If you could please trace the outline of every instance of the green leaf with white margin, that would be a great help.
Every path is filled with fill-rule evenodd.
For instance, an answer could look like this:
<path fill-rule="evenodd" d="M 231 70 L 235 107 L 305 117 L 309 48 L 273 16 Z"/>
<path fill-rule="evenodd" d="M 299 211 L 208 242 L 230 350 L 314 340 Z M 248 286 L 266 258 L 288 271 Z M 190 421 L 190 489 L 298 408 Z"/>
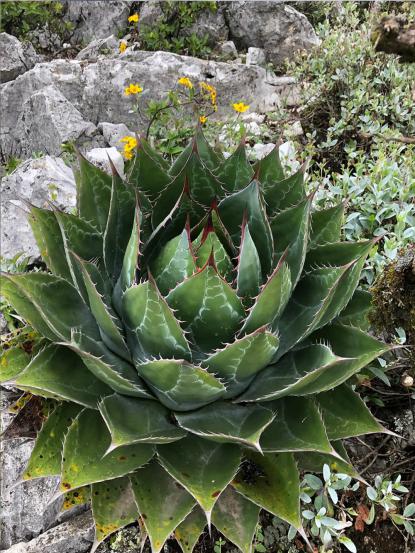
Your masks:
<path fill-rule="evenodd" d="M 353 391 L 350 387 L 344 384 L 330 391 L 317 395 L 316 400 L 322 412 L 323 421 L 326 428 L 329 439 L 334 440 L 357 436 L 365 434 L 385 432 L 385 428 L 375 419 L 358 394 Z"/>
<path fill-rule="evenodd" d="M 25 480 L 42 477 L 60 475 L 61 471 L 63 442 L 67 431 L 73 420 L 83 408 L 77 404 L 64 402 L 56 407 L 52 413 L 51 413 L 39 432 L 28 463 L 22 478 Z"/>
<path fill-rule="evenodd" d="M 165 295 L 180 282 L 194 273 L 197 267 L 190 247 L 188 230 L 184 229 L 182 233 L 165 244 L 159 254 L 155 257 L 154 261 L 150 264 L 151 272 L 162 295 Z"/>
<path fill-rule="evenodd" d="M 239 548 L 244 553 L 252 553 L 253 541 L 260 511 L 259 507 L 234 490 L 231 486 L 228 486 L 220 496 L 212 512 L 212 523 L 222 534 Z"/>
<path fill-rule="evenodd" d="M 137 189 L 140 193 L 144 193 L 151 201 L 155 201 L 160 194 L 171 180 L 167 172 L 167 169 L 163 164 L 158 154 L 151 149 L 146 141 L 141 138 L 137 139 L 138 143 L 134 160 L 128 179 Z"/>
<path fill-rule="evenodd" d="M 193 510 L 177 527 L 174 532 L 174 536 L 183 552 L 184 553 L 192 553 L 206 525 L 206 517 L 201 508 L 197 505 Z"/>
<path fill-rule="evenodd" d="M 128 477 L 123 477 L 94 484 L 91 486 L 92 506 L 92 511 L 95 524 L 95 539 L 91 551 L 93 553 L 106 538 L 118 530 L 132 523 L 138 519 L 138 513 L 131 487 L 130 481 Z"/>
<path fill-rule="evenodd" d="M 67 511 L 78 505 L 84 505 L 90 502 L 91 496 L 91 486 L 85 486 L 72 491 L 71 491 L 64 495 L 63 503 L 62 505 L 61 512 Z"/>
<path fill-rule="evenodd" d="M 79 153 L 79 172 L 76 173 L 77 195 L 77 204 L 79 215 L 81 218 L 89 222 L 103 234 L 105 230 L 110 204 L 112 179 L 107 173 L 100 169 L 90 162 L 83 156 Z"/>
<path fill-rule="evenodd" d="M 224 160 L 218 172 L 219 178 L 224 184 L 225 189 L 229 192 L 234 192 L 246 187 L 253 178 L 254 172 L 246 156 L 245 140 L 242 139 L 236 150 L 228 158 Z"/>
<path fill-rule="evenodd" d="M 220 203 L 218 207 L 219 214 L 227 229 L 234 243 L 240 243 L 241 233 L 241 225 L 245 213 L 250 233 L 258 252 L 261 263 L 262 273 L 264 276 L 268 274 L 272 266 L 274 250 L 273 237 L 266 213 L 264 200 L 262 195 L 260 182 L 254 180 L 246 187 L 224 198 Z"/>
<path fill-rule="evenodd" d="M 295 206 L 305 198 L 304 178 L 307 164 L 305 163 L 294 173 L 288 177 L 278 181 L 270 182 L 267 179 L 264 183 L 264 195 L 267 206 L 267 210 L 270 215 L 274 215 L 279 211 Z M 262 183 L 263 181 L 260 170 L 259 178 Z"/>
<path fill-rule="evenodd" d="M 111 449 L 114 449 L 120 446 L 136 443 L 167 443 L 179 440 L 187 434 L 170 421 L 170 412 L 157 401 L 127 397 L 115 394 L 104 398 L 100 404 L 99 409 L 112 436 Z"/>
<path fill-rule="evenodd" d="M 41 255 L 51 272 L 70 281 L 72 277 L 70 271 L 66 257 L 62 253 L 64 246 L 60 227 L 53 211 L 41 208 L 31 205 L 28 220 L 30 224 Z"/>
<path fill-rule="evenodd" d="M 157 396 L 161 403 L 170 409 L 181 411 L 186 411 L 195 409 L 212 402 L 223 396 L 225 392 L 225 387 L 222 383 L 206 370 L 182 360 L 170 359 L 153 360 L 139 365 L 138 364 L 137 369 L 139 373 L 148 384 Z"/>
<path fill-rule="evenodd" d="M 285 255 L 285 261 L 289 266 L 291 275 L 292 287 L 294 289 L 301 275 L 306 257 L 310 220 L 311 206 L 313 198 L 312 194 L 293 207 L 287 209 L 277 214 L 270 222 L 274 241 L 274 250 L 275 260 Z"/>
<path fill-rule="evenodd" d="M 277 143 L 268 155 L 257 161 L 254 167 L 257 177 L 263 185 L 264 189 L 269 188 L 275 188 L 279 182 L 285 179 L 284 171 L 280 160 L 279 151 L 279 146 Z"/>
<path fill-rule="evenodd" d="M 124 254 L 131 235 L 131 230 L 134 224 L 135 211 L 136 207 L 136 197 L 134 191 L 131 186 L 124 183 L 110 159 L 112 174 L 111 200 L 107 223 L 103 238 L 103 255 L 106 271 L 114 285 L 118 278 L 122 269 Z"/>
<path fill-rule="evenodd" d="M 292 284 L 290 270 L 286 262 L 286 253 L 281 257 L 277 266 L 261 290 L 244 323 L 241 333 L 250 333 L 263 326 L 275 324 L 285 308 L 290 298 L 292 288 Z"/>
<path fill-rule="evenodd" d="M 112 390 L 88 371 L 81 359 L 68 348 L 55 345 L 49 345 L 37 354 L 31 361 L 25 370 L 19 374 L 14 382 L 15 386 L 21 389 L 30 391 L 41 396 L 72 401 L 87 407 L 96 408 L 102 397 L 110 394 Z"/>
<path fill-rule="evenodd" d="M 293 455 L 289 453 L 266 453 L 263 455 L 245 450 L 246 461 L 242 465 L 240 471 L 232 483 L 233 488 L 257 505 L 292 525 L 297 529 L 301 528 L 300 505 L 300 486 L 298 470 Z"/>
<path fill-rule="evenodd" d="M 311 214 L 311 224 L 310 237 L 308 245 L 309 250 L 328 243 L 338 242 L 340 239 L 344 213 L 344 202 L 333 207 L 316 211 Z"/>
<path fill-rule="evenodd" d="M 215 265 L 220 276 L 229 281 L 233 280 L 233 265 L 228 254 L 215 233 L 212 227 L 205 228 L 204 232 L 192 244 L 197 248 L 195 252 L 196 259 L 196 263 L 199 268 L 203 268 L 208 261 L 212 253 Z"/>
<path fill-rule="evenodd" d="M 231 340 L 238 329 L 244 314 L 244 310 L 241 301 L 231 286 L 218 275 L 216 268 L 208 263 L 203 270 L 193 275 L 181 283 L 169 293 L 166 299 L 171 308 L 176 311 L 177 316 L 183 323 L 184 328 L 191 331 L 195 343 L 203 351 L 212 350 Z"/>
<path fill-rule="evenodd" d="M 262 435 L 260 444 L 264 452 L 305 451 L 317 451 L 331 453 L 333 449 L 328 439 L 321 415 L 313 400 L 305 397 L 287 397 L 268 404 L 275 414 L 275 418 Z"/>
<path fill-rule="evenodd" d="M 152 552 L 159 553 L 167 539 L 177 526 L 187 517 L 194 507 L 196 500 L 184 489 L 160 465 L 154 458 L 151 463 L 135 472 L 130 477 L 137 506 L 150 540 Z"/>
<path fill-rule="evenodd" d="M 249 384 L 255 375 L 268 366 L 278 347 L 278 338 L 263 327 L 250 334 L 245 336 L 226 346 L 221 350 L 217 351 L 202 362 L 203 366 L 223 380 L 226 386 L 226 397 L 232 397 L 242 392 Z"/>
<path fill-rule="evenodd" d="M 354 293 L 351 299 L 345 308 L 341 312 L 336 319 L 335 322 L 345 325 L 350 325 L 358 328 L 364 331 L 368 330 L 370 326 L 370 322 L 368 316 L 372 308 L 372 295 L 368 291 L 357 289 Z"/>
<path fill-rule="evenodd" d="M 124 320 L 128 331 L 130 348 L 136 364 L 154 357 L 168 358 L 172 357 L 189 360 L 191 356 L 189 345 L 184 333 L 172 311 L 157 289 L 154 280 L 150 277 L 148 281 L 132 287 L 125 292 L 122 304 Z"/>
<path fill-rule="evenodd" d="M 205 512 L 209 524 L 210 524 L 211 512 L 219 496 L 234 477 L 240 464 L 240 448 L 234 444 L 226 443 L 215 443 L 196 436 L 189 436 L 178 442 L 156 447 L 162 465 L 172 477 L 185 487 L 193 496 Z"/>
<path fill-rule="evenodd" d="M 323 464 L 327 464 L 330 466 L 331 470 L 346 474 L 352 477 L 360 479 L 359 475 L 353 466 L 351 465 L 341 441 L 333 441 L 332 444 L 335 454 L 312 452 L 297 452 L 295 455 L 300 470 L 314 472 L 318 473 L 322 472 Z"/>
<path fill-rule="evenodd" d="M 246 219 L 244 219 L 242 224 L 241 243 L 238 257 L 237 276 L 236 282 L 238 295 L 242 298 L 254 298 L 258 294 L 262 280 L 261 265 L 257 249 L 252 238 L 247 225 Z"/>
<path fill-rule="evenodd" d="M 233 442 L 247 446 L 253 447 L 260 451 L 261 449 L 259 442 L 261 435 L 274 419 L 274 415 L 272 411 L 259 405 L 242 406 L 232 404 L 228 402 L 216 402 L 213 404 L 189 413 L 176 413 L 175 416 L 179 425 L 186 430 L 203 438 L 221 443 Z"/>
<path fill-rule="evenodd" d="M 93 316 L 77 291 L 72 285 L 62 278 L 48 273 L 34 272 L 25 274 L 2 274 L 2 295 L 6 297 L 17 311 L 37 330 L 52 341 L 61 340 L 70 340 L 72 328 L 80 328 L 89 336 L 95 338 L 99 337 L 99 331 Z"/>
<path fill-rule="evenodd" d="M 30 361 L 30 355 L 24 351 L 21 347 L 17 346 L 2 350 L 0 358 L 0 384 L 14 379 L 26 368 Z"/>
<path fill-rule="evenodd" d="M 91 224 L 79 217 L 72 214 L 63 212 L 55 209 L 54 213 L 60 227 L 63 241 L 67 258 L 68 259 L 67 251 L 72 251 L 82 258 L 88 260 L 101 257 L 102 253 L 103 242 L 102 237 L 97 229 Z"/>
<path fill-rule="evenodd" d="M 126 475 L 145 464 L 153 457 L 154 451 L 153 446 L 149 444 L 138 444 L 123 446 L 106 454 L 111 444 L 111 436 L 99 412 L 95 410 L 84 409 L 72 423 L 65 438 L 63 451 L 62 474 L 59 491 L 64 492 L 86 485 L 113 479 Z"/>
<path fill-rule="evenodd" d="M 89 300 L 90 309 L 98 324 L 100 333 L 102 340 L 111 350 L 124 359 L 130 360 L 130 353 L 126 345 L 124 338 L 121 333 L 121 323 L 111 311 L 110 307 L 105 303 L 105 299 L 98 290 L 96 284 L 93 280 L 83 260 L 77 257 L 78 266 L 81 270 Z"/>
<path fill-rule="evenodd" d="M 136 207 L 133 226 L 129 240 L 125 251 L 120 275 L 114 288 L 112 299 L 114 307 L 118 314 L 121 315 L 122 311 L 122 299 L 124 292 L 136 282 L 136 274 L 138 266 L 138 261 L 140 253 L 139 249 L 140 245 L 140 211 L 138 205 Z"/>
<path fill-rule="evenodd" d="M 121 394 L 136 397 L 147 398 L 152 396 L 145 389 L 144 384 L 137 374 L 133 366 L 109 350 L 103 342 L 90 340 L 85 336 L 74 331 L 70 342 L 64 344 L 80 356 L 82 360 L 91 373 L 104 383 L 108 385 L 112 390 Z"/>

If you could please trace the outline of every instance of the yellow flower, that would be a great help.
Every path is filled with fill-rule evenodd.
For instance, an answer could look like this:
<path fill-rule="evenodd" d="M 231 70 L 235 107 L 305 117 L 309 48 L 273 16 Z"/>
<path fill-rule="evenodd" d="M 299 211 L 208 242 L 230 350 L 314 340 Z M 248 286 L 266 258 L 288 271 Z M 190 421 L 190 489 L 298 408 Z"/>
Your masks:
<path fill-rule="evenodd" d="M 236 103 L 232 104 L 233 109 L 237 112 L 239 113 L 243 113 L 248 110 L 250 106 L 245 104 L 242 102 L 238 103 Z"/>
<path fill-rule="evenodd" d="M 121 53 L 125 52 L 125 51 L 127 48 L 127 43 L 125 41 L 121 41 L 119 45 L 119 52 Z"/>
<path fill-rule="evenodd" d="M 143 90 L 143 88 L 137 84 L 131 84 L 127 87 L 126 87 L 124 91 L 125 95 L 129 96 L 130 95 L 135 95 L 141 93 Z"/>
<path fill-rule="evenodd" d="M 206 91 L 209 94 L 211 102 L 212 105 L 215 106 L 217 97 L 217 92 L 215 87 L 205 82 L 200 82 L 199 84 L 202 91 Z"/>
<path fill-rule="evenodd" d="M 178 79 L 178 84 L 179 84 L 189 89 L 191 89 L 193 88 L 193 84 L 189 78 L 187 77 L 182 77 Z"/>
<path fill-rule="evenodd" d="M 199 117 L 199 120 L 201 124 L 205 124 L 207 120 L 207 117 L 203 115 Z"/>
<path fill-rule="evenodd" d="M 139 21 L 139 17 L 138 13 L 134 13 L 133 15 L 129 16 L 128 21 L 128 22 L 132 23 L 133 22 L 137 22 Z"/>
<path fill-rule="evenodd" d="M 132 136 L 126 136 L 121 139 L 120 138 L 120 142 L 124 143 L 123 154 L 125 158 L 126 159 L 132 159 L 133 155 L 132 151 L 136 148 L 138 143 L 136 138 Z"/>

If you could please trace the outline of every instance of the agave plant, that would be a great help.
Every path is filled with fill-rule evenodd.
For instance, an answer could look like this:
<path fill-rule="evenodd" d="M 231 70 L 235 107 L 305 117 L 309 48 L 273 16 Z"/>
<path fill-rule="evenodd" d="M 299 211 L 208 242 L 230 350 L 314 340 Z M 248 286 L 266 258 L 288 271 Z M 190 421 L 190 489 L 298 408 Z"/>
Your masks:
<path fill-rule="evenodd" d="M 93 550 L 110 533 L 138 519 L 156 553 L 173 533 L 184 552 L 191 552 L 205 526 L 212 524 L 243 551 L 249 553 L 260 509 L 270 512 L 301 531 L 299 470 L 321 467 L 324 462 L 353 474 L 341 439 L 384 430 L 353 389 L 353 375 L 388 348 L 365 332 L 368 295 L 355 290 L 366 257 L 374 241 L 340 242 L 343 205 L 316 212 L 304 187 L 304 166 L 288 177 L 284 174 L 277 148 L 253 166 L 248 162 L 243 142 L 227 160 L 209 146 L 199 127 L 193 140 L 171 167 L 141 138 L 124 182 L 113 167 L 112 178 L 81 157 L 77 183 L 77 215 L 30 206 L 30 222 L 48 271 L 2 275 L 2 292 L 23 319 L 45 338 L 40 349 L 29 361 L 21 349 L 7 349 L 1 362 L 2 378 L 24 391 L 52 400 L 54 407 L 41 430 L 23 479 L 57 475 L 61 477 L 59 493 L 69 498 L 90 496 L 97 531 Z"/>

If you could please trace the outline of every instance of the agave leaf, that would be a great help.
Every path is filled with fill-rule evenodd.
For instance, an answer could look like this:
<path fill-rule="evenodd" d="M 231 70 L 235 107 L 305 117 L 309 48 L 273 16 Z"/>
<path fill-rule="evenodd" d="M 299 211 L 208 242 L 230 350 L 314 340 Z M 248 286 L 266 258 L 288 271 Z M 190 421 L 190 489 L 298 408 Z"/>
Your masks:
<path fill-rule="evenodd" d="M 368 315 L 372 307 L 372 297 L 370 292 L 357 289 L 348 304 L 338 316 L 335 321 L 343 325 L 350 325 L 359 328 L 364 331 L 367 331 L 370 325 Z"/>
<path fill-rule="evenodd" d="M 340 239 L 344 213 L 344 202 L 333 207 L 313 212 L 311 218 L 311 228 L 310 237 L 308 245 L 308 249 L 313 249 L 319 246 L 331 243 L 338 242 Z"/>
<path fill-rule="evenodd" d="M 26 369 L 17 376 L 15 383 L 18 388 L 31 391 L 37 395 L 72 401 L 87 407 L 95 408 L 102 397 L 111 393 L 111 389 L 89 372 L 79 357 L 67 348 L 55 345 L 49 345 L 37 354 L 30 362 Z"/>
<path fill-rule="evenodd" d="M 103 242 L 101 234 L 93 225 L 77 216 L 57 210 L 54 210 L 55 216 L 59 224 L 67 258 L 68 259 L 67 251 L 72 251 L 82 258 L 88 260 L 101 257 L 103 250 Z"/>
<path fill-rule="evenodd" d="M 272 233 L 268 221 L 266 214 L 264 201 L 262 196 L 260 182 L 253 180 L 247 187 L 224 198 L 218 205 L 219 214 L 234 242 L 239 244 L 241 236 L 241 226 L 244 214 L 246 212 L 247 223 L 253 240 L 257 249 L 260 258 L 263 275 L 267 275 L 271 268 L 272 264 L 274 250 Z"/>
<path fill-rule="evenodd" d="M 354 242 L 340 242 L 321 245 L 309 251 L 307 255 L 305 266 L 305 270 L 309 270 L 316 266 L 344 266 L 362 258 L 365 258 L 373 246 L 374 242 L 373 240 L 364 240 L 366 241 Z"/>
<path fill-rule="evenodd" d="M 351 465 L 344 448 L 340 442 L 333 441 L 332 443 L 333 449 L 335 453 L 305 452 L 299 452 L 295 454 L 296 459 L 298 463 L 299 468 L 304 471 L 321 472 L 324 464 L 328 464 L 332 470 L 343 473 L 355 478 L 360 478 L 355 468 Z"/>
<path fill-rule="evenodd" d="M 241 332 L 245 333 L 249 333 L 265 325 L 271 325 L 277 321 L 285 308 L 290 297 L 292 289 L 292 285 L 290 269 L 285 261 L 286 256 L 283 254 L 277 266 L 261 290 L 255 301 L 243 326 Z"/>
<path fill-rule="evenodd" d="M 138 519 L 138 511 L 135 503 L 130 481 L 128 477 L 123 477 L 96 483 L 91 486 L 92 504 L 92 511 L 95 524 L 95 538 L 91 553 L 95 551 L 101 542 L 114 532 L 132 523 Z"/>
<path fill-rule="evenodd" d="M 274 415 L 272 411 L 259 405 L 243 406 L 234 405 L 227 402 L 216 402 L 213 404 L 202 408 L 196 411 L 188 413 L 176 413 L 175 416 L 179 425 L 186 430 L 201 437 L 218 442 L 233 442 L 261 450 L 259 443 L 261 435 L 274 419 Z"/>
<path fill-rule="evenodd" d="M 60 491 L 65 492 L 85 485 L 113 479 L 126 475 L 148 462 L 153 457 L 154 451 L 150 444 L 137 444 L 120 447 L 106 455 L 111 443 L 111 437 L 99 412 L 95 410 L 85 409 L 78 416 L 71 425 L 65 439 L 63 451 L 62 474 L 60 486 Z"/>
<path fill-rule="evenodd" d="M 292 525 L 297 529 L 301 528 L 300 505 L 300 486 L 298 470 L 292 453 L 267 453 L 263 455 L 246 450 L 247 461 L 243 464 L 240 471 L 232 482 L 234 488 L 252 502 Z"/>
<path fill-rule="evenodd" d="M 252 553 L 253 541 L 258 520 L 260 508 L 256 505 L 237 492 L 229 485 L 220 496 L 212 512 L 212 521 L 215 527 L 228 539 L 232 542 L 244 553 Z"/>
<path fill-rule="evenodd" d="M 98 168 L 81 155 L 78 155 L 80 171 L 77 176 L 77 205 L 80 218 L 91 223 L 99 232 L 104 233 L 107 222 L 111 196 L 111 186 L 112 180 L 110 176 L 102 170 Z M 88 257 L 83 255 L 79 253 L 83 257 Z"/>
<path fill-rule="evenodd" d="M 225 346 L 225 348 L 214 353 L 203 361 L 203 365 L 212 373 L 224 380 L 226 387 L 226 397 L 232 397 L 236 395 L 246 388 L 256 374 L 267 366 L 273 357 L 278 347 L 278 338 L 263 327 L 255 331 L 251 334 L 239 339 L 232 343 Z"/>
<path fill-rule="evenodd" d="M 76 506 L 81 505 L 85 505 L 90 501 L 91 497 L 91 486 L 85 486 L 72 491 L 71 491 L 64 495 L 63 504 L 62 503 L 61 513 L 69 510 Z"/>
<path fill-rule="evenodd" d="M 158 291 L 154 281 L 151 279 L 143 283 L 128 289 L 124 294 L 122 307 L 126 326 L 128 330 L 130 348 L 135 362 L 139 363 L 149 358 L 160 356 L 166 358 L 172 357 L 190 359 L 190 349 L 184 333 L 172 311 Z M 153 331 L 157 328 L 157 332 Z"/>
<path fill-rule="evenodd" d="M 326 428 L 329 439 L 334 440 L 371 433 L 384 432 L 384 427 L 375 419 L 357 393 L 355 393 L 348 385 L 344 384 L 328 392 L 316 395 L 316 399 L 322 411 L 323 420 Z"/>
<path fill-rule="evenodd" d="M 0 358 L 0 383 L 8 382 L 14 379 L 26 368 L 30 361 L 30 356 L 21 347 L 17 346 L 2 350 Z"/>
<path fill-rule="evenodd" d="M 286 252 L 285 260 L 290 269 L 292 285 L 294 289 L 302 273 L 306 255 L 310 222 L 310 215 L 313 196 L 312 195 L 303 200 L 298 204 L 279 213 L 271 222 L 271 228 L 274 240 L 275 258 L 278 259 Z"/>
<path fill-rule="evenodd" d="M 209 170 L 216 174 L 224 160 L 222 154 L 220 154 L 212 148 L 204 136 L 203 131 L 201 125 L 198 125 L 196 129 L 195 135 L 193 139 L 193 149 L 196 150 L 200 157 L 203 162 Z"/>
<path fill-rule="evenodd" d="M 73 280 L 71 274 L 66 257 L 62 253 L 64 246 L 60 227 L 53 211 L 39 208 L 35 206 L 30 206 L 30 214 L 28 218 L 41 255 L 50 270 L 55 274 L 69 281 Z"/>
<path fill-rule="evenodd" d="M 281 181 L 285 178 L 284 171 L 280 160 L 279 151 L 279 145 L 275 145 L 272 151 L 254 164 L 254 169 L 258 179 L 260 180 L 264 188 L 271 188 Z"/>
<path fill-rule="evenodd" d="M 98 328 L 88 308 L 75 288 L 65 280 L 49 273 L 35 272 L 24 274 L 3 274 L 2 293 L 25 319 L 29 321 L 36 330 L 51 340 L 70 340 L 72 328 L 78 327 L 86 334 L 93 338 L 98 337 Z"/>
<path fill-rule="evenodd" d="M 258 293 L 262 280 L 261 265 L 257 249 L 249 231 L 246 219 L 244 219 L 242 224 L 241 243 L 238 257 L 237 276 L 236 282 L 238 295 L 242 298 L 254 298 Z"/>
<path fill-rule="evenodd" d="M 262 176 L 261 168 L 259 174 L 259 180 L 263 183 L 264 189 L 264 195 L 267 206 L 267 210 L 270 215 L 274 215 L 279 211 L 295 206 L 305 198 L 304 177 L 306 169 L 306 164 L 304 164 L 294 173 L 286 178 L 276 180 L 272 180 L 270 175 L 265 175 L 265 180 Z"/>
<path fill-rule="evenodd" d="M 64 344 L 78 354 L 90 372 L 114 391 L 125 395 L 146 398 L 151 396 L 145 389 L 133 366 L 110 351 L 103 342 L 90 340 L 85 336 L 74 331 L 71 342 Z"/>
<path fill-rule="evenodd" d="M 171 180 L 169 176 L 163 159 L 152 150 L 144 139 L 140 137 L 138 141 L 136 153 L 134 160 L 128 179 L 137 189 L 142 194 L 149 198 L 151 201 L 155 201 L 160 194 Z"/>
<path fill-rule="evenodd" d="M 193 497 L 184 489 L 161 467 L 154 458 L 147 466 L 141 468 L 134 473 L 130 477 L 135 498 L 143 523 L 149 536 L 153 553 L 159 553 L 167 539 L 173 531 L 191 512 L 195 504 Z"/>
<path fill-rule="evenodd" d="M 149 385 L 159 399 L 162 404 L 171 409 L 181 411 L 186 411 L 196 409 L 213 401 L 224 395 L 225 389 L 224 385 L 211 374 L 201 367 L 193 365 L 183 360 L 169 359 L 163 359 L 151 361 L 138 365 L 137 369 L 139 373 Z"/>
<path fill-rule="evenodd" d="M 317 451 L 330 453 L 333 449 L 327 437 L 325 429 L 321 415 L 313 400 L 305 397 L 287 397 L 268 404 L 275 414 L 275 418 L 264 432 L 261 438 L 261 446 L 265 452 L 302 451 Z"/>
<path fill-rule="evenodd" d="M 178 442 L 156 447 L 162 465 L 173 478 L 183 485 L 186 490 L 190 492 L 205 512 L 209 524 L 212 509 L 221 493 L 233 478 L 239 466 L 240 460 L 240 450 L 238 446 L 228 443 L 214 443 L 195 436 L 189 436 Z"/>
<path fill-rule="evenodd" d="M 178 440 L 184 437 L 186 433 L 171 422 L 169 418 L 170 412 L 158 402 L 144 399 L 138 399 L 114 394 L 104 398 L 100 404 L 99 409 L 110 432 L 112 439 L 111 448 L 137 443 L 167 443 Z"/>
<path fill-rule="evenodd" d="M 123 266 L 124 253 L 128 244 L 134 222 L 136 203 L 136 198 L 133 189 L 124 183 L 111 163 L 113 175 L 112 179 L 111 200 L 107 223 L 103 238 L 103 254 L 105 266 L 107 273 L 114 285 L 120 274 Z"/>
<path fill-rule="evenodd" d="M 196 544 L 206 525 L 206 518 L 204 513 L 200 507 L 196 506 L 193 510 L 177 527 L 174 532 L 174 536 L 184 553 L 192 553 Z"/>
<path fill-rule="evenodd" d="M 193 275 L 181 283 L 169 293 L 166 299 L 171 308 L 176 310 L 177 315 L 183 323 L 185 329 L 191 331 L 195 343 L 203 351 L 208 351 L 220 346 L 224 343 L 230 341 L 237 331 L 244 312 L 242 304 L 235 291 L 217 273 L 216 268 L 209 263 L 200 272 Z"/>
<path fill-rule="evenodd" d="M 208 261 L 211 255 L 213 255 L 215 265 L 220 276 L 231 282 L 232 278 L 233 266 L 228 254 L 214 231 L 213 226 L 204 230 L 203 234 L 192 244 L 197 248 L 195 252 L 196 259 L 196 263 L 199 268 L 203 268 Z"/>
<path fill-rule="evenodd" d="M 229 192 L 234 192 L 246 187 L 253 178 L 254 172 L 246 156 L 245 140 L 243 139 L 236 150 L 228 158 L 224 160 L 219 170 L 219 178 L 224 184 L 224 188 Z"/>
<path fill-rule="evenodd" d="M 28 463 L 23 476 L 24 480 L 42 477 L 60 475 L 61 471 L 63 442 L 66 433 L 73 420 L 81 411 L 82 407 L 73 403 L 62 403 L 55 408 L 44 424 L 38 435 Z"/>
<path fill-rule="evenodd" d="M 160 252 L 150 265 L 152 274 L 156 281 L 158 289 L 160 290 L 161 294 L 165 295 L 181 281 L 190 276 L 195 271 L 196 267 L 195 261 L 190 246 L 188 230 L 184 229 L 182 233 L 165 244 Z"/>

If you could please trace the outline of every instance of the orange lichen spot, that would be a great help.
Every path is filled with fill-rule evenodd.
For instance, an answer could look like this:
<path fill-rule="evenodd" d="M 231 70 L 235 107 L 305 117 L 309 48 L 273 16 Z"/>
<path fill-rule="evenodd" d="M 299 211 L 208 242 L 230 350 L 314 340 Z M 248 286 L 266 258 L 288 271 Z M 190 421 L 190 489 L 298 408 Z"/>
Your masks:
<path fill-rule="evenodd" d="M 127 457 L 125 456 L 120 456 L 119 455 L 118 460 L 123 461 L 127 460 Z"/>
<path fill-rule="evenodd" d="M 61 488 L 61 489 L 65 490 L 69 490 L 71 488 L 71 484 L 67 482 L 62 482 L 60 486 Z"/>
<path fill-rule="evenodd" d="M 213 498 L 218 497 L 220 495 L 221 491 L 222 490 L 219 490 L 215 491 L 212 495 Z"/>

